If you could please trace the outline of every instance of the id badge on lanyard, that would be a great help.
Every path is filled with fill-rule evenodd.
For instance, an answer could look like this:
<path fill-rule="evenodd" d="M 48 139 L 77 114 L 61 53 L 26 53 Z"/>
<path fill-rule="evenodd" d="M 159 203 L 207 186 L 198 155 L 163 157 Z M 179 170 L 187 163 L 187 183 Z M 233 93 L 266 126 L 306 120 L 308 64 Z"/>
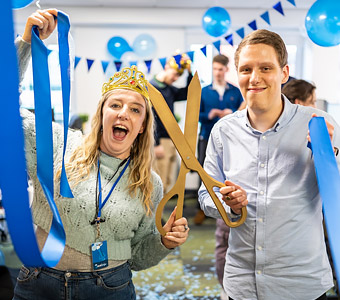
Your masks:
<path fill-rule="evenodd" d="M 91 224 L 96 225 L 97 233 L 96 240 L 99 240 L 101 236 L 100 231 L 100 224 L 106 220 L 101 218 L 101 213 L 102 209 L 111 195 L 115 187 L 125 172 L 130 162 L 130 158 L 123 161 L 122 164 L 126 163 L 123 169 L 114 183 L 104 201 L 102 201 L 102 191 L 100 171 L 100 164 L 98 159 L 98 175 L 97 177 L 99 185 L 98 206 L 97 215 L 95 219 Z M 92 258 L 93 269 L 96 270 L 104 268 L 108 266 L 108 258 L 107 241 L 105 240 L 103 241 L 97 241 L 91 244 L 91 248 Z M 117 170 L 121 167 L 122 163 Z M 113 177 L 116 175 L 114 173 Z"/>
<path fill-rule="evenodd" d="M 107 245 L 107 241 L 105 240 L 106 241 L 96 242 L 91 245 L 92 259 L 93 269 L 96 270 L 104 268 L 108 266 L 108 258 Z"/>

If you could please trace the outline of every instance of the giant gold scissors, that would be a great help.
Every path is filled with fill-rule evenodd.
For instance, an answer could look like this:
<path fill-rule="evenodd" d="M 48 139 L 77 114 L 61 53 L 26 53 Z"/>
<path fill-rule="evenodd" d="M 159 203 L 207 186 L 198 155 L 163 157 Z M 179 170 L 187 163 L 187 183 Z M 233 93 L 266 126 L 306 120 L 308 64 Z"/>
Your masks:
<path fill-rule="evenodd" d="M 176 183 L 172 188 L 163 198 L 158 205 L 155 216 L 157 229 L 164 236 L 166 233 L 161 224 L 162 213 L 165 205 L 173 196 L 178 195 L 176 215 L 176 219 L 181 218 L 183 213 L 184 196 L 186 175 L 190 170 L 197 171 L 216 206 L 224 222 L 230 227 L 237 227 L 244 223 L 247 215 L 246 207 L 242 208 L 241 216 L 239 220 L 235 221 L 230 221 L 224 208 L 217 196 L 213 190 L 214 187 L 224 187 L 225 185 L 209 176 L 199 163 L 195 156 L 195 150 L 197 138 L 197 130 L 199 115 L 201 95 L 201 88 L 198 76 L 196 72 L 188 88 L 188 95 L 186 113 L 184 135 L 182 132 L 161 93 L 149 83 L 148 85 L 150 98 L 151 102 L 174 144 L 182 159 L 179 174 Z"/>

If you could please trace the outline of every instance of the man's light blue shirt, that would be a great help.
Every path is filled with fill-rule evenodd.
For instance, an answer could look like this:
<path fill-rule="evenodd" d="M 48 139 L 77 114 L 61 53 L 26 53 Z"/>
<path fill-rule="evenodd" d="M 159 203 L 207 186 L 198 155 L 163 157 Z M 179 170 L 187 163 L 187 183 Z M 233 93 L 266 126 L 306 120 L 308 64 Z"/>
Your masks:
<path fill-rule="evenodd" d="M 340 147 L 340 129 L 331 116 L 324 112 L 313 108 L 292 104 L 283 96 L 284 110 L 274 126 L 263 133 L 251 127 L 246 109 L 225 117 L 215 124 L 209 139 L 204 167 L 209 175 L 221 182 L 229 180 L 239 185 L 246 190 L 249 203 L 247 207 L 248 215 L 245 223 L 239 227 L 231 229 L 224 276 L 224 287 L 228 295 L 236 300 L 257 299 L 271 300 L 276 299 L 290 299 L 309 300 L 316 299 L 333 286 L 333 279 L 324 241 L 322 206 L 319 194 L 311 151 L 307 146 L 308 124 L 313 113 L 325 117 L 334 127 L 333 145 Z M 203 184 L 199 191 L 199 201 L 206 215 L 218 218 L 219 214 Z M 231 210 L 224 204 L 226 211 Z M 337 162 L 339 167 L 340 163 L 338 155 Z"/>

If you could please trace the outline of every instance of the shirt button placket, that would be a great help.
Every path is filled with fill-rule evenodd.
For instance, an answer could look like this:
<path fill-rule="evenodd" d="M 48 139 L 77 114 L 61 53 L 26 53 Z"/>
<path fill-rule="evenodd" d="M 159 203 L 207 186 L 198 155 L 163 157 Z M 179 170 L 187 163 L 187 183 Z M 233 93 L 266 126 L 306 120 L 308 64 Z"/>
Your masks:
<path fill-rule="evenodd" d="M 255 267 L 256 281 L 256 285 L 259 291 L 261 291 L 263 286 L 262 287 L 263 280 L 262 278 L 265 259 L 264 242 L 265 223 L 264 220 L 266 204 L 267 178 L 268 151 L 268 141 L 267 136 L 264 134 L 260 136 L 259 143 L 258 166 L 258 185 L 257 208 L 257 218 L 255 247 L 256 263 Z"/>

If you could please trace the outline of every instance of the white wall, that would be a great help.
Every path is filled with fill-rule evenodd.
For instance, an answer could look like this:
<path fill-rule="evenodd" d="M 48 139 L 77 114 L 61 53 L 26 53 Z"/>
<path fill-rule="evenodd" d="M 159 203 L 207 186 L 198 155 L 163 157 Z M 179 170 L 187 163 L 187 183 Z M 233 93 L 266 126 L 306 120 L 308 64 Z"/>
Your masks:
<path fill-rule="evenodd" d="M 106 46 L 109 39 L 113 36 L 119 35 L 123 37 L 131 44 L 136 36 L 142 33 L 148 33 L 153 36 L 159 48 L 154 58 L 167 57 L 174 54 L 175 50 L 179 48 L 182 52 L 190 50 L 190 44 L 208 44 L 216 40 L 211 37 L 204 32 L 201 25 L 201 20 L 206 9 L 197 8 L 193 9 L 155 8 L 89 8 L 59 7 L 59 9 L 69 14 L 71 23 L 71 31 L 75 45 L 75 55 L 98 60 L 93 65 L 91 71 L 87 72 L 85 60 L 81 61 L 76 70 L 72 93 L 73 109 L 81 113 L 87 113 L 92 115 L 100 96 L 101 85 L 108 78 L 103 73 L 100 60 L 113 60 L 108 52 Z M 234 44 L 238 43 L 240 39 L 234 30 L 244 26 L 247 34 L 252 30 L 245 25 L 256 17 L 259 28 L 265 28 L 276 31 L 282 36 L 286 43 L 294 43 L 298 45 L 297 75 L 302 78 L 314 81 L 317 86 L 317 97 L 340 103 L 340 93 L 339 88 L 340 84 L 340 57 L 338 47 L 324 48 L 312 44 L 307 37 L 304 27 L 304 20 L 307 10 L 295 8 L 289 3 L 282 2 L 285 12 L 285 17 L 268 7 L 272 26 L 268 26 L 259 16 L 265 11 L 261 9 L 228 9 L 233 24 L 231 32 L 234 36 Z M 28 15 L 36 9 L 33 5 L 29 7 L 15 11 L 15 15 L 18 31 L 22 32 L 24 23 Z M 156 58 L 153 63 L 151 74 L 157 73 L 161 66 Z M 50 42 L 55 42 L 55 36 L 50 38 Z M 226 44 L 222 37 L 222 43 Z"/>
<path fill-rule="evenodd" d="M 91 8 L 57 7 L 70 16 L 71 26 L 71 31 L 74 41 L 75 55 L 84 58 L 97 59 L 88 73 L 85 59 L 81 61 L 76 69 L 72 89 L 71 108 L 74 113 L 87 113 L 92 117 L 101 94 L 101 86 L 114 71 L 113 67 L 109 68 L 104 76 L 100 60 L 114 60 L 107 50 L 107 43 L 110 38 L 118 35 L 124 37 L 131 45 L 136 36 L 142 33 L 147 33 L 155 38 L 158 48 L 154 58 L 169 57 L 178 49 L 182 52 L 189 51 L 192 44 L 200 44 L 207 45 L 216 40 L 204 32 L 201 25 L 201 20 L 206 9 L 189 9 L 183 8 L 179 10 L 172 8 Z M 234 37 L 234 43 L 237 44 L 241 41 L 235 31 L 241 27 L 246 28 L 246 34 L 252 31 L 246 25 L 256 17 L 259 28 L 265 28 L 278 32 L 287 44 L 294 44 L 298 46 L 297 50 L 296 77 L 314 81 L 317 86 L 317 97 L 336 103 L 340 103 L 340 52 L 339 47 L 323 48 L 314 44 L 308 39 L 304 26 L 304 19 L 308 9 L 294 8 L 291 4 L 282 1 L 285 13 L 285 17 L 268 7 L 272 26 L 268 26 L 259 16 L 263 13 L 263 9 L 227 9 L 231 17 L 232 27 L 230 31 Z M 18 32 L 22 33 L 27 16 L 35 10 L 34 5 L 27 8 L 15 11 Z M 198 179 L 197 174 L 191 173 L 188 178 L 186 185 L 189 189 L 197 189 Z M 153 75 L 161 69 L 158 59 L 154 59 L 151 71 Z M 185 103 L 179 103 L 175 106 L 184 117 Z M 54 35 L 45 43 L 56 43 L 56 35 Z M 315 0 L 296 0 L 297 4 L 302 1 L 312 4 Z M 203 60 L 205 59 L 201 54 L 196 56 Z M 221 44 L 227 44 L 223 38 Z"/>

